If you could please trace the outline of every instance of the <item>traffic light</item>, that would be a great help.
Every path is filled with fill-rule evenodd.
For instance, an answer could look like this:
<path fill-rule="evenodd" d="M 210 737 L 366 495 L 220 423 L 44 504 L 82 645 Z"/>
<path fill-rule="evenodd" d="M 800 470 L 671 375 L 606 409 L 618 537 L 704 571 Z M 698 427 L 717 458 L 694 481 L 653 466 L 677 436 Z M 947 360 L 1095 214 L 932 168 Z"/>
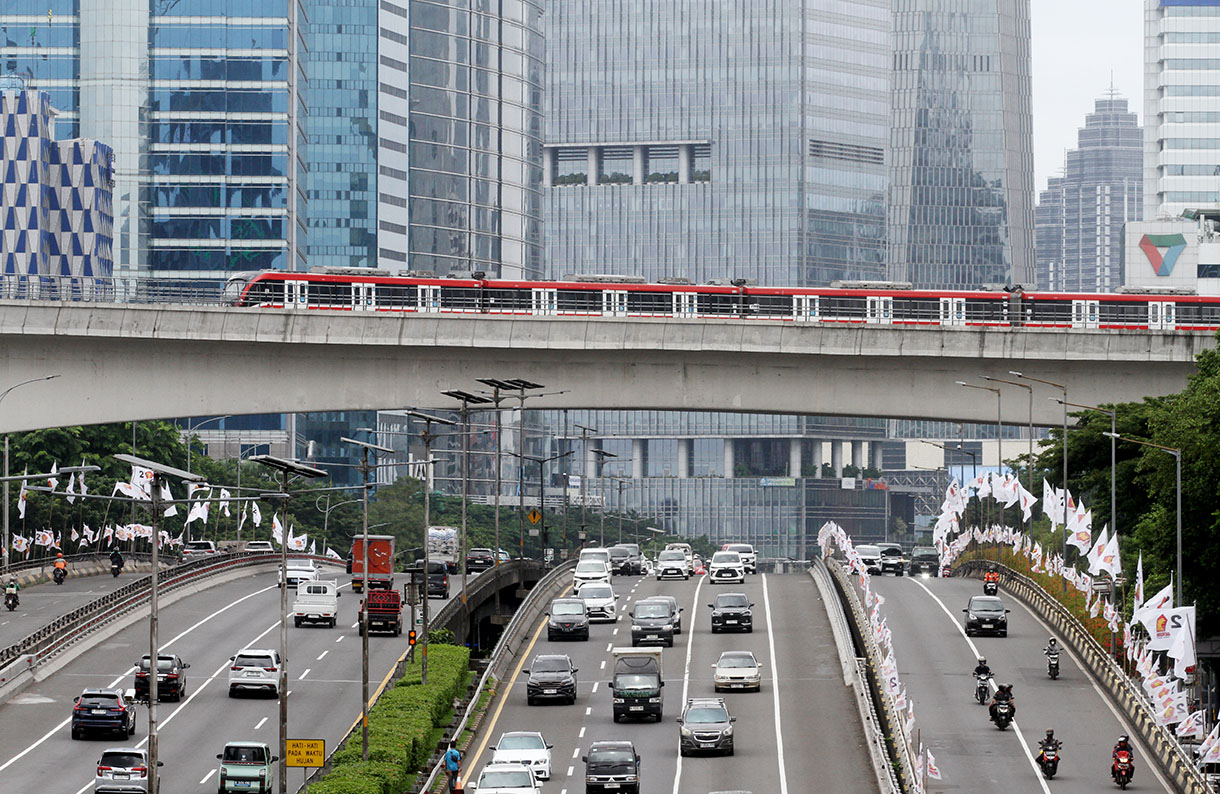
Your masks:
<path fill-rule="evenodd" d="M 410 647 L 415 647 L 417 640 L 417 635 L 416 631 L 412 629 L 408 631 L 408 643 Z"/>

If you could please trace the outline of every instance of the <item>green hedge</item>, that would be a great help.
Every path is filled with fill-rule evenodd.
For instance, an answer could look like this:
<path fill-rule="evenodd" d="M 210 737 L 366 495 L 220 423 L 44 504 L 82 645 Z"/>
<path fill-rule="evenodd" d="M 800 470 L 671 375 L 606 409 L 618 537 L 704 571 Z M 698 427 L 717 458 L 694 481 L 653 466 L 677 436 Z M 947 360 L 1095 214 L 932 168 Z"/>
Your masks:
<path fill-rule="evenodd" d="M 451 717 L 453 701 L 463 695 L 466 685 L 470 655 L 469 648 L 448 645 L 429 645 L 428 685 L 420 684 L 421 673 L 419 659 L 407 666 L 402 677 L 383 692 L 369 712 L 369 761 L 362 761 L 362 734 L 358 729 L 331 758 L 331 770 L 321 779 L 308 787 L 309 794 L 397 794 L 406 788 L 410 777 L 428 760 L 435 746 L 434 730 L 447 724 Z"/>

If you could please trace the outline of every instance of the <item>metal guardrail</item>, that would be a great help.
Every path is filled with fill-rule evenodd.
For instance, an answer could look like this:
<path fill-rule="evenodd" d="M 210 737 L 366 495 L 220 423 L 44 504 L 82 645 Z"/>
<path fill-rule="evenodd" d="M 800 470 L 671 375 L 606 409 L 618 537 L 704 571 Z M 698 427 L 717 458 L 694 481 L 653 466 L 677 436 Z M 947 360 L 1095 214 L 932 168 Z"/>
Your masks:
<path fill-rule="evenodd" d="M 1207 794 L 1211 789 L 1202 773 L 1195 766 L 1190 754 L 1177 740 L 1173 732 L 1156 723 L 1154 707 L 1139 685 L 1134 682 L 1070 611 L 1036 582 L 1008 567 L 988 560 L 971 560 L 954 569 L 953 575 L 974 576 L 990 566 L 997 566 L 1001 575 L 1001 583 L 1007 590 L 1030 606 L 1055 628 L 1090 669 L 1115 702 L 1131 720 L 1139 734 L 1154 754 L 1162 769 L 1173 781 L 1179 791 L 1189 794 Z"/>
<path fill-rule="evenodd" d="M 152 576 L 145 576 L 60 616 L 21 640 L 0 650 L 0 676 L 8 677 L 7 669 L 20 660 L 25 659 L 31 667 L 40 664 L 86 634 L 142 606 L 149 600 Z M 179 565 L 165 572 L 164 579 L 158 583 L 158 593 L 170 592 L 200 580 L 237 568 L 281 561 L 278 553 L 258 554 L 219 555 Z M 295 559 L 306 558 L 333 563 L 334 559 L 305 555 L 290 555 Z"/>
<path fill-rule="evenodd" d="M 10 564 L 7 568 L 5 574 L 21 574 L 27 572 L 50 568 L 57 558 L 53 557 L 41 557 L 39 558 Z M 71 554 L 65 554 L 64 558 L 70 565 L 90 563 L 109 565 L 109 554 L 99 552 L 86 552 Z M 124 562 L 150 562 L 151 554 L 140 552 L 124 553 Z M 163 568 L 170 567 L 163 564 Z M 170 556 L 169 560 L 176 559 Z"/>
<path fill-rule="evenodd" d="M 539 601 L 548 601 L 559 591 L 574 569 L 577 561 L 570 560 L 558 565 L 539 580 L 503 630 L 493 650 L 490 661 L 475 689 L 476 696 L 472 698 L 458 724 L 450 733 L 455 736 L 460 735 L 467 725 L 478 703 L 477 693 L 481 693 L 492 676 L 517 657 L 516 647 L 528 632 L 528 628 L 536 618 L 536 608 Z M 436 763 L 418 791 L 425 792 L 430 791 L 443 766 L 443 759 Z"/>

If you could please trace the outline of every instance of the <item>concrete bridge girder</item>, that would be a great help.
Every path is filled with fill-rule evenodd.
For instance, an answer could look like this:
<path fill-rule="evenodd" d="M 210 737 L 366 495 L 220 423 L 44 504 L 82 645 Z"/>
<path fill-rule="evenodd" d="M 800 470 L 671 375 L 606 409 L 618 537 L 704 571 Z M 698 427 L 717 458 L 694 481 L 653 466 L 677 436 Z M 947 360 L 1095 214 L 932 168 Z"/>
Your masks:
<path fill-rule="evenodd" d="M 1212 334 L 1184 332 L 809 324 L 773 321 L 398 314 L 0 301 L 0 355 L 7 384 L 56 373 L 60 380 L 11 392 L 0 415 L 0 433 L 67 425 L 198 415 L 379 409 L 444 405 L 440 390 L 469 385 L 475 376 L 507 373 L 568 390 L 530 402 L 534 408 L 647 409 L 865 416 L 981 422 L 995 422 L 996 404 L 988 395 L 954 386 L 956 379 L 977 382 L 979 374 L 1006 377 L 1010 369 L 1068 385 L 1070 401 L 1091 404 L 1137 400 L 1180 390 L 1195 370 L 1194 356 L 1217 343 Z M 1034 399 L 1034 423 L 1054 426 L 1062 420 L 1061 407 L 1045 399 L 1057 391 L 1039 386 Z M 1024 423 L 1028 415 L 1024 393 L 1005 389 L 1004 421 Z"/>

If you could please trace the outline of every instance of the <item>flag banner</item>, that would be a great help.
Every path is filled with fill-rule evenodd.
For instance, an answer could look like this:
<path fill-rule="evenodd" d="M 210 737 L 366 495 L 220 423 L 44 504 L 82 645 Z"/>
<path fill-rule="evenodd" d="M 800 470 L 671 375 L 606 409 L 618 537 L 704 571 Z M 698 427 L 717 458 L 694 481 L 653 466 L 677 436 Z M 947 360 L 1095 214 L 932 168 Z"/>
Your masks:
<path fill-rule="evenodd" d="M 18 505 L 18 512 L 19 518 L 24 519 L 25 517 L 28 495 L 27 484 L 25 480 L 22 480 L 19 496 Z M 23 473 L 28 474 L 28 466 Z M 22 549 L 17 549 L 14 543 L 14 549 L 19 551 Z"/>
<path fill-rule="evenodd" d="M 66 495 L 66 501 L 70 504 L 74 503 L 76 498 L 76 473 L 71 471 L 69 480 L 65 490 Z"/>
<path fill-rule="evenodd" d="M 1134 621 L 1142 622 L 1142 616 L 1145 612 L 1162 610 L 1172 608 L 1173 590 L 1173 585 L 1171 583 L 1147 599 L 1133 617 Z"/>
<path fill-rule="evenodd" d="M 149 469 L 135 465 L 133 464 L 129 483 L 136 495 L 132 497 L 144 500 L 151 499 L 151 490 L 155 477 L 154 473 Z"/>
<path fill-rule="evenodd" d="M 173 504 L 173 497 L 170 489 L 168 483 L 163 482 L 160 491 L 160 498 L 169 504 L 163 512 L 164 517 L 176 516 L 178 513 L 177 505 Z"/>
<path fill-rule="evenodd" d="M 59 480 L 56 475 L 58 474 L 57 462 L 53 462 L 50 475 L 47 481 L 49 489 L 52 491 L 57 487 Z"/>
<path fill-rule="evenodd" d="M 936 764 L 934 757 L 930 748 L 927 748 L 926 752 L 927 760 L 927 776 L 932 779 L 941 780 L 942 776 Z"/>
<path fill-rule="evenodd" d="M 1140 622 L 1149 634 L 1148 649 L 1154 651 L 1168 651 L 1177 639 L 1179 633 L 1193 635 L 1195 623 L 1195 608 L 1191 606 L 1159 610 L 1146 609 L 1141 612 Z"/>
<path fill-rule="evenodd" d="M 221 488 L 220 493 L 219 509 L 224 515 L 227 518 L 231 517 L 229 506 L 231 494 L 227 489 Z"/>
<path fill-rule="evenodd" d="M 251 516 L 253 524 L 256 527 L 260 526 L 262 518 L 260 509 L 256 501 L 251 503 Z"/>
<path fill-rule="evenodd" d="M 1200 738 L 1203 736 L 1204 722 L 1204 711 L 1193 711 L 1187 718 L 1179 723 L 1176 732 L 1177 736 L 1183 738 Z"/>
<path fill-rule="evenodd" d="M 342 560 L 343 558 L 336 551 L 331 548 L 327 547 L 326 556 L 338 560 Z"/>

